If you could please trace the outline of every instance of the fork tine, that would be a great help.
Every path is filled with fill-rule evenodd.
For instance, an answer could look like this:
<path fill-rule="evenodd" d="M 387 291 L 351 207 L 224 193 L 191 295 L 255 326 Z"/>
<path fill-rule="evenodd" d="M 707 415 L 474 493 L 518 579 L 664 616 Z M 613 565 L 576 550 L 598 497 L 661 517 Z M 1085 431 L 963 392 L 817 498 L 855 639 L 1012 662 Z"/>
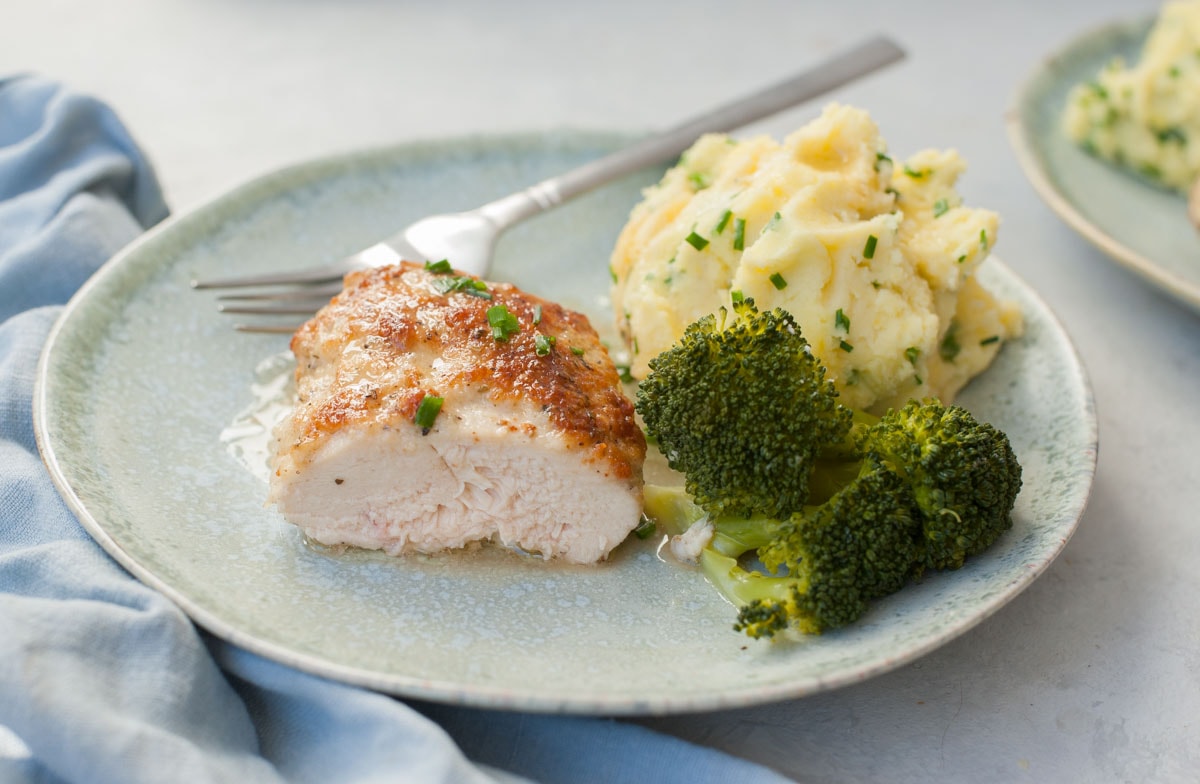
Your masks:
<path fill-rule="evenodd" d="M 301 325 L 297 324 L 266 325 L 264 324 L 243 324 L 239 323 L 234 325 L 234 329 L 240 332 L 250 333 L 273 334 L 291 334 L 297 331 Z"/>
<path fill-rule="evenodd" d="M 239 294 L 223 294 L 217 297 L 218 302 L 233 302 L 305 300 L 313 300 L 332 297 L 342 291 L 342 283 L 323 285 L 312 285 L 292 290 L 247 293 Z"/>
<path fill-rule="evenodd" d="M 321 283 L 340 280 L 352 268 L 343 261 L 335 264 L 301 270 L 269 274 L 198 280 L 191 281 L 191 286 L 196 289 L 233 288 L 306 283 Z"/>
<path fill-rule="evenodd" d="M 265 302 L 261 304 L 218 304 L 217 308 L 220 313 L 251 315 L 304 315 L 311 316 L 329 301 L 325 300 L 309 300 L 274 302 Z"/>

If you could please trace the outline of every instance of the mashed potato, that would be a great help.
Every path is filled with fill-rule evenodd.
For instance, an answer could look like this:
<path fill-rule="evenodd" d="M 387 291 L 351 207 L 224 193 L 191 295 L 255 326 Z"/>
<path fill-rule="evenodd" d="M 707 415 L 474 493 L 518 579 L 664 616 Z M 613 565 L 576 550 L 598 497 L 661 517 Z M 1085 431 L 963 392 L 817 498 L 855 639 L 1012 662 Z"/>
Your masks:
<path fill-rule="evenodd" d="M 1128 69 L 1121 58 L 1113 59 L 1092 82 L 1076 86 L 1069 95 L 1062 124 L 1068 137 L 1092 153 L 1172 189 L 1186 191 L 1200 173 L 1200 144 L 1190 143 L 1200 139 L 1200 2 L 1173 2 L 1164 6 L 1144 45 L 1139 63 Z"/>
<path fill-rule="evenodd" d="M 832 104 L 820 117 L 779 143 L 765 136 L 739 141 L 723 135 L 704 136 L 644 196 L 618 239 L 611 261 L 617 325 L 631 350 L 631 374 L 644 378 L 650 360 L 676 342 L 690 323 L 730 302 L 732 291 L 754 299 L 761 310 L 780 307 L 793 314 L 849 406 L 879 411 L 914 397 L 935 396 L 948 403 L 967 381 L 987 367 L 1003 342 L 1019 334 L 1022 322 L 1017 307 L 996 301 L 971 275 L 996 242 L 997 215 L 963 205 L 953 186 L 966 165 L 955 152 L 923 151 L 903 162 L 893 162 L 873 120 L 862 110 Z"/>

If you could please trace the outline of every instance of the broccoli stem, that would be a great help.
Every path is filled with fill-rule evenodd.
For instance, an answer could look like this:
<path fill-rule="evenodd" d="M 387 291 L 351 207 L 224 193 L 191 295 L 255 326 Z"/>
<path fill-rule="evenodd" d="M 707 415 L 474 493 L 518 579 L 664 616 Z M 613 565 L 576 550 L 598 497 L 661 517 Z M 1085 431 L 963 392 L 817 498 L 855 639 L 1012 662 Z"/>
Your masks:
<path fill-rule="evenodd" d="M 814 465 L 809 485 L 810 493 L 807 505 L 819 505 L 825 503 L 844 487 L 850 484 L 860 473 L 863 462 L 859 459 L 820 459 Z"/>
<path fill-rule="evenodd" d="M 791 576 L 772 576 L 743 568 L 736 558 L 722 554 L 711 548 L 706 548 L 700 555 L 700 565 L 702 573 L 729 601 L 739 608 L 756 600 L 767 602 L 790 602 L 796 588 L 804 589 L 801 579 Z"/>
<path fill-rule="evenodd" d="M 765 546 L 775 540 L 781 533 L 783 524 L 780 520 L 761 516 L 742 518 L 722 516 L 714 520 L 715 533 L 710 547 L 723 555 L 735 558 L 745 553 Z"/>
<path fill-rule="evenodd" d="M 736 557 L 769 544 L 781 534 L 782 521 L 761 515 L 746 518 L 721 516 L 714 520 L 715 533 L 710 547 L 727 556 Z M 644 485 L 644 509 L 646 516 L 662 527 L 670 535 L 680 535 L 706 516 L 704 510 L 691 499 L 683 486 L 662 486 Z"/>
<path fill-rule="evenodd" d="M 645 515 L 664 528 L 669 535 L 679 535 L 685 532 L 696 522 L 706 516 L 704 510 L 693 502 L 682 487 L 645 484 L 643 490 L 643 508 Z"/>
<path fill-rule="evenodd" d="M 771 637 L 792 625 L 803 633 L 819 633 L 821 625 L 806 613 L 799 611 L 797 601 L 808 589 L 807 575 L 772 576 L 744 569 L 735 558 L 721 554 L 709 547 L 701 553 L 700 568 L 707 580 L 731 603 L 740 610 L 734 629 L 754 638 Z"/>

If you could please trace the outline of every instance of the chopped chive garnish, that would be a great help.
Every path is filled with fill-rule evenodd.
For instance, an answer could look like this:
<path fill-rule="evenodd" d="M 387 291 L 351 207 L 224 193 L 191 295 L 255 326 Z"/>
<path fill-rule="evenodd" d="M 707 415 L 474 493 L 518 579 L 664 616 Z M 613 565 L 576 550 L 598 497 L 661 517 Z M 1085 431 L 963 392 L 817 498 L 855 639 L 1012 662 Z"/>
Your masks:
<path fill-rule="evenodd" d="M 545 356 L 550 353 L 556 341 L 556 337 L 546 335 L 538 332 L 535 336 L 535 353 L 539 356 Z"/>
<path fill-rule="evenodd" d="M 866 241 L 863 252 L 863 257 L 866 259 L 873 259 L 877 245 L 877 237 L 874 235 L 869 235 Z"/>
<path fill-rule="evenodd" d="M 426 395 L 419 404 L 414 416 L 414 423 L 422 429 L 422 434 L 427 435 L 434 423 L 442 407 L 444 399 L 441 397 Z"/>
<path fill-rule="evenodd" d="M 920 179 L 925 177 L 931 173 L 931 170 L 926 169 L 918 170 L 914 170 L 906 164 L 903 168 L 904 174 L 914 179 Z"/>
<path fill-rule="evenodd" d="M 914 375 L 914 379 L 915 385 L 919 386 L 923 384 L 923 380 L 921 376 L 918 375 Z"/>
<path fill-rule="evenodd" d="M 946 199 L 942 198 L 937 200 L 933 205 L 933 214 L 935 218 L 941 217 L 943 215 L 949 210 L 949 205 Z"/>
<path fill-rule="evenodd" d="M 571 353 L 577 356 L 583 356 L 585 352 L 584 353 L 584 349 L 577 347 L 571 347 L 570 349 Z"/>
<path fill-rule="evenodd" d="M 708 240 L 702 237 L 693 231 L 684 239 L 687 243 L 697 250 L 703 250 L 709 244 Z"/>
<path fill-rule="evenodd" d="M 744 250 L 745 224 L 745 219 L 741 218 L 737 218 L 734 223 L 735 231 L 734 229 L 733 249 L 741 251 Z"/>
<path fill-rule="evenodd" d="M 962 254 L 964 255 L 960 255 L 957 259 L 957 263 L 961 264 L 964 263 L 967 258 L 967 254 Z"/>
<path fill-rule="evenodd" d="M 424 268 L 434 274 L 448 274 L 453 271 L 448 259 L 443 259 L 436 262 L 425 261 Z"/>
<path fill-rule="evenodd" d="M 1161 143 L 1165 143 L 1169 141 L 1174 141 L 1181 145 L 1187 145 L 1187 135 L 1178 127 L 1170 127 L 1157 131 L 1156 136 Z"/>
<path fill-rule="evenodd" d="M 611 280 L 614 284 L 618 282 L 618 277 L 613 267 L 610 264 L 609 271 Z"/>
<path fill-rule="evenodd" d="M 492 294 L 488 291 L 486 282 L 465 276 L 438 278 L 433 281 L 434 287 L 442 294 L 447 294 L 453 292 L 459 292 L 484 299 L 492 299 Z"/>
<path fill-rule="evenodd" d="M 543 309 L 542 305 L 539 304 L 534 307 L 532 323 L 534 325 L 539 325 L 542 319 Z"/>
<path fill-rule="evenodd" d="M 920 349 L 914 346 L 910 346 L 905 351 L 905 356 L 911 364 L 915 365 L 920 356 L 921 352 Z"/>
<path fill-rule="evenodd" d="M 984 250 L 988 250 L 988 239 L 986 229 L 981 229 L 980 234 L 980 247 Z"/>
<path fill-rule="evenodd" d="M 492 337 L 499 342 L 506 342 L 510 336 L 518 332 L 520 328 L 517 318 L 502 303 L 487 309 L 487 320 L 492 329 Z"/>
<path fill-rule="evenodd" d="M 850 330 L 850 320 L 844 313 L 843 309 L 839 308 L 835 314 L 835 328 L 839 328 L 848 333 Z"/>
<path fill-rule="evenodd" d="M 787 287 L 787 282 L 782 275 L 777 272 L 776 273 L 772 273 L 769 279 L 773 286 L 778 290 L 782 290 Z"/>
<path fill-rule="evenodd" d="M 732 213 L 730 210 L 726 210 L 723 214 L 713 230 L 715 234 L 721 234 L 728 224 L 732 217 Z"/>
<path fill-rule="evenodd" d="M 953 362 L 960 352 L 961 348 L 957 338 L 957 323 L 952 321 L 943 338 L 939 347 L 939 354 L 942 359 L 948 362 Z"/>
<path fill-rule="evenodd" d="M 616 365 L 619 377 L 622 383 L 634 383 L 635 379 L 632 375 L 630 366 L 624 365 Z"/>
<path fill-rule="evenodd" d="M 652 519 L 643 515 L 640 522 L 635 528 L 633 532 L 639 540 L 643 540 L 647 539 L 655 533 L 656 525 Z"/>
<path fill-rule="evenodd" d="M 882 285 L 879 280 L 872 280 L 871 283 L 872 287 L 876 290 L 881 289 Z"/>
<path fill-rule="evenodd" d="M 691 184 L 697 191 L 705 189 L 711 184 L 708 175 L 700 172 L 693 172 L 688 175 L 688 179 Z"/>
<path fill-rule="evenodd" d="M 984 346 L 990 345 L 1000 341 L 1000 337 L 997 335 L 993 335 L 988 337 L 981 340 L 979 345 Z"/>
<path fill-rule="evenodd" d="M 745 297 L 741 290 L 732 290 L 730 293 L 732 304 L 738 304 L 744 302 Z"/>
<path fill-rule="evenodd" d="M 853 345 L 844 340 L 839 340 L 839 347 L 844 351 L 848 353 L 853 351 L 854 349 Z"/>
<path fill-rule="evenodd" d="M 764 227 L 761 233 L 766 233 L 767 231 L 771 231 L 775 229 L 781 221 L 781 214 L 776 211 L 772 217 Z"/>
<path fill-rule="evenodd" d="M 890 156 L 882 152 L 876 152 L 876 161 L 874 165 L 875 170 L 879 171 L 881 164 L 885 162 L 889 164 L 893 162 Z"/>

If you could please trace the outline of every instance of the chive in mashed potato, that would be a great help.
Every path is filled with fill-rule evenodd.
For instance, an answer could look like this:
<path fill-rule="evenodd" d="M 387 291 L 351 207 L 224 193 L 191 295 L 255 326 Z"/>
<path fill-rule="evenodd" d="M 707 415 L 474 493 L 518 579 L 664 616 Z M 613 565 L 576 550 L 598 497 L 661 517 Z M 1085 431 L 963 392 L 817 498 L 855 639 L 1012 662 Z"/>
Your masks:
<path fill-rule="evenodd" d="M 1069 95 L 1062 123 L 1067 137 L 1091 153 L 1172 190 L 1186 191 L 1200 174 L 1200 146 L 1191 142 L 1200 140 L 1200 1 L 1166 3 L 1146 40 L 1138 63 L 1128 67 L 1122 58 L 1114 58 L 1100 71 L 1095 80 L 1075 86 Z"/>
<path fill-rule="evenodd" d="M 619 328 L 630 350 L 632 376 L 645 378 L 650 360 L 676 342 L 689 324 L 742 296 L 754 299 L 760 311 L 779 306 L 793 315 L 848 406 L 880 412 L 914 398 L 934 396 L 949 404 L 960 389 L 988 366 L 1003 343 L 1021 334 L 1022 322 L 1017 305 L 996 300 L 973 275 L 996 243 L 998 218 L 992 211 L 964 206 L 954 187 L 966 164 L 955 151 L 924 150 L 902 161 L 892 159 L 874 121 L 862 110 L 835 104 L 780 143 L 764 135 L 740 141 L 716 133 L 699 139 L 634 208 L 611 256 L 613 304 Z"/>

